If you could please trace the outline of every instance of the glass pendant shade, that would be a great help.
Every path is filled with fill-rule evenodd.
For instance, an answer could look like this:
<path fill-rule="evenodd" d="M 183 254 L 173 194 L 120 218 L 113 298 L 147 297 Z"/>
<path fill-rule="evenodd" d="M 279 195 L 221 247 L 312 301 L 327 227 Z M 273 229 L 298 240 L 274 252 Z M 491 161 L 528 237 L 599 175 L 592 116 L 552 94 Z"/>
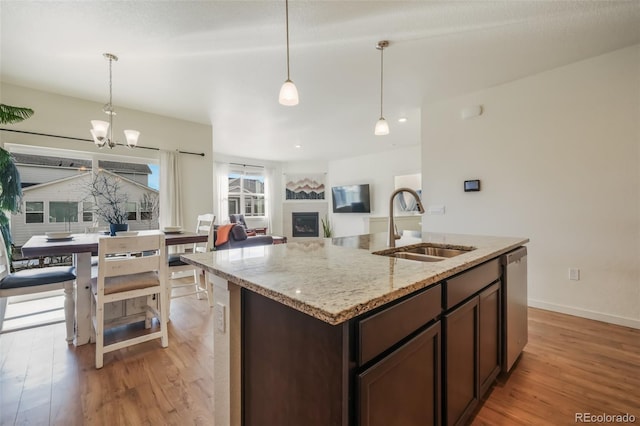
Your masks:
<path fill-rule="evenodd" d="M 280 90 L 279 97 L 279 104 L 287 106 L 296 106 L 299 102 L 299 98 L 297 89 L 294 83 L 289 79 L 287 79 L 282 86 Z"/>
<path fill-rule="evenodd" d="M 137 144 L 140 133 L 139 131 L 133 130 L 124 130 L 125 138 L 126 136 L 127 146 L 131 148 L 135 147 Z"/>
<path fill-rule="evenodd" d="M 95 145 L 100 148 L 104 146 L 107 141 L 107 135 L 110 124 L 108 122 L 99 120 L 91 120 L 92 128 L 90 132 L 93 138 Z"/>
<path fill-rule="evenodd" d="M 374 133 L 376 135 L 388 135 L 389 133 L 389 127 L 387 121 L 383 118 L 385 117 L 380 117 L 380 118 L 376 123 Z"/>
<path fill-rule="evenodd" d="M 109 127 L 109 122 L 98 120 L 91 120 L 92 128 L 92 134 L 96 134 L 94 135 L 99 138 L 103 138 L 107 136 L 108 131 Z"/>

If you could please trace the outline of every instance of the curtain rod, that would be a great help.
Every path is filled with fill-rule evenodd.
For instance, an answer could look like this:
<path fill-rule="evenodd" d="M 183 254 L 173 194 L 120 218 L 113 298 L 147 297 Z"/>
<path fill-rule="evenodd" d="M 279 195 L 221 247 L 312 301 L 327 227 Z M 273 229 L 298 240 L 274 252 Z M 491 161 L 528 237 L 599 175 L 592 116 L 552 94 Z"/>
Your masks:
<path fill-rule="evenodd" d="M 259 168 L 263 168 L 266 166 L 258 165 L 254 165 L 246 164 L 231 162 L 227 164 L 237 165 L 245 167 L 252 167 Z"/>
<path fill-rule="evenodd" d="M 20 130 L 12 129 L 0 128 L 0 131 L 5 131 L 25 134 L 58 138 L 66 139 L 71 140 L 84 141 L 93 143 L 93 140 L 89 139 L 72 137 L 42 133 L 32 132 Z M 206 155 L 203 153 L 198 153 L 179 150 L 175 150 L 182 154 L 187 154 L 200 156 L 204 157 Z M 136 146 L 135 149 L 143 149 L 159 151 L 159 148 L 142 146 Z M 116 145 L 123 146 L 127 146 L 123 144 L 119 143 Z"/>

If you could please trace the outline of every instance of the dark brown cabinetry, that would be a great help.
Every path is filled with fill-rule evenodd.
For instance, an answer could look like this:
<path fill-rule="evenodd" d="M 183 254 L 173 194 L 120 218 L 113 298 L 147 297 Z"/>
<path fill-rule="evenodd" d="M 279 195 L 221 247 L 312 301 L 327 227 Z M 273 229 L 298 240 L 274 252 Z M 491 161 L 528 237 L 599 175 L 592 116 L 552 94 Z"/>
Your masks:
<path fill-rule="evenodd" d="M 478 403 L 480 398 L 493 382 L 500 370 L 500 281 L 501 269 L 497 258 L 445 281 L 444 287 L 446 312 L 443 317 L 444 337 L 443 353 L 444 373 L 444 393 L 445 421 L 447 425 L 464 424 Z"/>
<path fill-rule="evenodd" d="M 501 323 L 501 286 L 499 281 L 486 289 L 479 294 L 479 372 L 480 396 L 484 395 L 500 372 L 501 368 L 501 341 L 500 337 Z"/>
<path fill-rule="evenodd" d="M 405 344 L 357 376 L 359 424 L 363 426 L 381 426 L 396 425 L 411 426 L 440 425 L 440 339 L 441 331 L 440 322 L 436 322 Z"/>
<path fill-rule="evenodd" d="M 446 425 L 452 425 L 459 424 L 475 407 L 479 399 L 478 378 L 478 330 L 479 302 L 477 296 L 444 316 L 446 335 L 446 341 L 444 350 L 445 358 L 445 375 L 446 379 L 444 387 L 446 398 Z"/>
<path fill-rule="evenodd" d="M 394 425 L 412 426 L 465 424 L 501 370 L 502 314 L 501 285 L 502 269 L 499 259 L 494 259 L 340 325 L 331 325 L 246 289 L 242 289 L 242 425 L 359 425 L 363 426 Z"/>

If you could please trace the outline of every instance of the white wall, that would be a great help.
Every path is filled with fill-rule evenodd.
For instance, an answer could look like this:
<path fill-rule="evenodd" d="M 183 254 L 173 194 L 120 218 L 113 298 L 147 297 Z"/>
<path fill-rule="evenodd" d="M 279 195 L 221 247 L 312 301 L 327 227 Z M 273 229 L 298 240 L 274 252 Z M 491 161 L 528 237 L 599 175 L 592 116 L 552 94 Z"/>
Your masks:
<path fill-rule="evenodd" d="M 213 207 L 212 170 L 212 130 L 210 126 L 122 108 L 116 104 L 115 108 L 118 114 L 114 119 L 114 134 L 120 141 L 124 141 L 123 129 L 132 128 L 141 131 L 139 145 L 169 150 L 180 150 L 205 153 L 204 157 L 184 154 L 180 156 L 182 171 L 183 196 L 185 220 L 184 226 L 188 229 L 195 229 L 197 214 L 212 211 Z M 107 116 L 102 111 L 103 104 L 3 83 L 0 85 L 1 102 L 9 105 L 32 108 L 36 114 L 19 124 L 4 126 L 7 128 L 86 139 L 90 139 L 90 120 L 95 119 L 105 120 Z M 99 151 L 92 143 L 87 142 L 6 132 L 0 132 L 0 137 L 3 143 L 12 143 L 90 152 L 97 152 L 129 157 L 158 159 L 158 151 L 117 147 L 112 150 L 105 148 Z"/>
<path fill-rule="evenodd" d="M 389 208 L 389 197 L 394 190 L 394 176 L 418 173 L 421 168 L 421 151 L 419 146 L 410 146 L 384 152 L 330 161 L 327 186 L 328 190 L 329 206 L 331 206 L 330 191 L 331 186 L 369 183 L 371 198 L 371 213 L 329 213 L 334 229 L 334 236 L 338 237 L 368 233 L 369 216 L 388 216 Z"/>
<path fill-rule="evenodd" d="M 424 197 L 428 205 L 441 204 L 447 206 L 444 216 L 426 216 L 423 222 L 425 230 L 481 234 L 529 236 L 529 305 L 640 328 L 640 46 L 634 46 L 510 83 L 435 104 L 423 105 L 422 128 L 422 169 Z M 466 121 L 460 120 L 460 109 L 479 104 L 484 106 L 484 115 Z M 481 178 L 482 192 L 466 193 L 462 191 L 463 180 Z M 570 281 L 567 274 L 570 267 L 581 269 L 580 281 Z"/>

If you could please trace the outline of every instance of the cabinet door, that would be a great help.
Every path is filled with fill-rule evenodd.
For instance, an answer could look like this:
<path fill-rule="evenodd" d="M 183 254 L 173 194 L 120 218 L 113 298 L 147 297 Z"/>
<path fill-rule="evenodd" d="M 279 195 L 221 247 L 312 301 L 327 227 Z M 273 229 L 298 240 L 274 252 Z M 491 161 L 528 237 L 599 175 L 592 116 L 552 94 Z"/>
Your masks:
<path fill-rule="evenodd" d="M 445 388 L 446 425 L 462 424 L 473 410 L 478 402 L 479 397 L 478 376 L 478 336 L 479 298 L 476 296 L 444 317 L 446 341 L 444 355 L 446 365 L 445 370 Z"/>
<path fill-rule="evenodd" d="M 440 424 L 440 343 L 441 327 L 439 321 L 362 373 L 357 378 L 359 424 L 363 426 L 385 426 L 392 425 L 415 426 L 435 425 Z"/>
<path fill-rule="evenodd" d="M 480 396 L 484 395 L 495 379 L 500 372 L 501 348 L 500 332 L 501 328 L 501 290 L 500 281 L 490 286 L 479 294 L 479 356 Z"/>

